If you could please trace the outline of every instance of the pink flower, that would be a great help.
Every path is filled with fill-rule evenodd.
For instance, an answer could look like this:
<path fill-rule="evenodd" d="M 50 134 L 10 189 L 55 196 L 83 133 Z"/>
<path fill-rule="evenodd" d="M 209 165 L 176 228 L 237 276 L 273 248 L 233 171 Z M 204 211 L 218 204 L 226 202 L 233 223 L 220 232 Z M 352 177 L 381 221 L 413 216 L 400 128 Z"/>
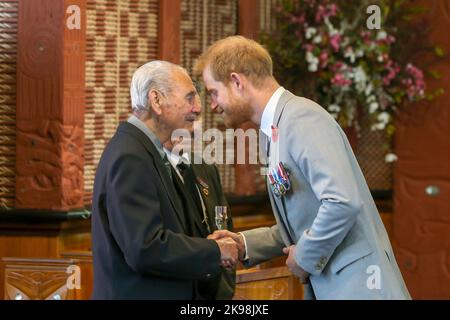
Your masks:
<path fill-rule="evenodd" d="M 387 56 L 385 57 L 389 60 L 388 61 L 385 66 L 385 67 L 388 72 L 388 73 L 383 79 L 383 84 L 386 86 L 390 85 L 391 81 L 395 78 L 400 71 L 400 67 L 392 60 L 390 60 Z"/>
<path fill-rule="evenodd" d="M 315 18 L 316 22 L 320 22 L 325 16 L 326 14 L 326 10 L 324 6 L 323 5 L 319 5 L 317 9 L 317 12 Z"/>
<path fill-rule="evenodd" d="M 410 74 L 415 78 L 418 79 L 422 79 L 423 81 L 423 72 L 419 69 L 410 63 L 406 65 L 406 71 Z"/>
<path fill-rule="evenodd" d="M 334 16 L 336 16 L 339 9 L 336 5 L 337 4 L 327 4 L 326 6 L 322 5 L 320 5 L 318 6 L 315 18 L 316 22 L 320 22 L 326 19 L 327 18 Z"/>
<path fill-rule="evenodd" d="M 338 33 L 337 33 L 332 36 L 331 35 L 330 40 L 329 38 L 330 44 L 334 51 L 337 52 L 339 51 L 341 40 L 341 35 Z"/>
<path fill-rule="evenodd" d="M 360 34 L 363 40 L 366 45 L 370 45 L 373 42 L 372 37 L 373 35 L 371 31 L 362 31 Z"/>
<path fill-rule="evenodd" d="M 325 68 L 327 66 L 328 62 L 328 53 L 325 51 L 324 51 L 320 53 L 319 58 L 321 68 Z"/>
<path fill-rule="evenodd" d="M 346 79 L 344 75 L 340 73 L 338 73 L 332 78 L 331 83 L 337 86 L 342 87 L 350 85 L 352 82 L 351 80 L 347 79 Z"/>
<path fill-rule="evenodd" d="M 314 46 L 311 44 L 307 44 L 303 45 L 303 47 L 306 51 L 311 52 L 314 50 Z"/>
<path fill-rule="evenodd" d="M 402 82 L 406 87 L 407 94 L 410 99 L 413 99 L 417 97 L 423 97 L 426 86 L 424 80 L 423 71 L 411 64 L 407 64 L 406 68 L 406 72 L 412 76 L 412 78 L 408 78 L 403 80 Z"/>
<path fill-rule="evenodd" d="M 336 16 L 338 11 L 338 6 L 337 8 L 336 3 L 335 5 L 334 3 L 330 5 L 329 8 L 330 16 Z"/>
<path fill-rule="evenodd" d="M 331 67 L 331 71 L 333 72 L 336 72 L 346 68 L 346 66 L 343 62 L 339 61 L 335 62 Z"/>

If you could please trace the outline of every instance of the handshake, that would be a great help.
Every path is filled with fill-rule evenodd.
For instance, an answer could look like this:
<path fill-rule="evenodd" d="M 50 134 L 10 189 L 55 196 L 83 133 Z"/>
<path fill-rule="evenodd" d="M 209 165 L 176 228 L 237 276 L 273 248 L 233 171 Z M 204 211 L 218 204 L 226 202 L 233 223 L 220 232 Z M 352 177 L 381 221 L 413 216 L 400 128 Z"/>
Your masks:
<path fill-rule="evenodd" d="M 221 266 L 225 268 L 232 268 L 237 264 L 238 260 L 243 261 L 245 256 L 245 246 L 243 236 L 240 234 L 234 233 L 227 230 L 218 230 L 211 234 L 206 238 L 210 239 L 215 240 L 220 249 L 221 257 Z"/>

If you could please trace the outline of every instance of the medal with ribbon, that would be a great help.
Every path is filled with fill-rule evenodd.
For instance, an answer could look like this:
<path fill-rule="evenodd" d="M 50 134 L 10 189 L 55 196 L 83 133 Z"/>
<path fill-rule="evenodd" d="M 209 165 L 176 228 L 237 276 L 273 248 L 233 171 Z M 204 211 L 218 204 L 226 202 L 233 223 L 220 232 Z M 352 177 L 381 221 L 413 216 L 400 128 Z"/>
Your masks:
<path fill-rule="evenodd" d="M 275 167 L 271 169 L 270 173 L 268 175 L 269 182 L 272 190 L 274 194 L 278 197 L 280 197 L 284 195 L 291 189 L 291 185 L 288 174 L 281 161 Z"/>

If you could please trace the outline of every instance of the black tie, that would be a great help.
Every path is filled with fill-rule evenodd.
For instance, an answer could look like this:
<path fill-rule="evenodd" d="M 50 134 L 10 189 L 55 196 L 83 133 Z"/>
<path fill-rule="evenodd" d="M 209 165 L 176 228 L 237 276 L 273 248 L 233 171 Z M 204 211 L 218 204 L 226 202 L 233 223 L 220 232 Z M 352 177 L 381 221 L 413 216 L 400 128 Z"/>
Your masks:
<path fill-rule="evenodd" d="M 184 185 L 186 186 L 190 193 L 198 210 L 198 211 L 201 215 L 202 220 L 203 218 L 203 209 L 201 203 L 200 194 L 199 196 L 198 190 L 196 186 L 196 178 L 191 166 L 182 161 L 177 165 L 177 167 L 180 173 L 183 178 Z"/>

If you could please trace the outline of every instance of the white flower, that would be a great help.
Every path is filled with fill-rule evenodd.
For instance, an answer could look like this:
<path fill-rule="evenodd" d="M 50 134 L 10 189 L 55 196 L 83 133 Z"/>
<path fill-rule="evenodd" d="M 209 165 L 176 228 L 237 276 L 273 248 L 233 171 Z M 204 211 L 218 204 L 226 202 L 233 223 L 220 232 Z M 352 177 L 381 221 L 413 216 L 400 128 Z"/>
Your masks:
<path fill-rule="evenodd" d="M 354 78 L 355 82 L 366 82 L 367 78 L 367 76 L 364 70 L 361 66 L 357 66 L 359 67 L 354 68 Z"/>
<path fill-rule="evenodd" d="M 318 35 L 314 37 L 313 42 L 314 43 L 318 44 L 319 43 L 323 40 L 322 39 L 320 35 Z"/>
<path fill-rule="evenodd" d="M 312 36 L 316 33 L 316 29 L 312 27 L 310 27 L 305 30 L 305 35 L 306 39 L 308 39 L 312 38 Z"/>
<path fill-rule="evenodd" d="M 308 51 L 306 54 L 306 61 L 309 63 L 318 63 L 319 61 L 319 59 L 317 57 L 316 58 L 312 52 Z"/>
<path fill-rule="evenodd" d="M 316 64 L 310 64 L 308 67 L 308 71 L 312 72 L 316 72 L 318 69 L 318 65 Z"/>
<path fill-rule="evenodd" d="M 338 32 L 331 23 L 328 18 L 327 16 L 324 20 L 324 22 L 328 28 L 329 32 L 329 35 L 332 36 L 336 34 L 337 32 L 338 34 Z"/>
<path fill-rule="evenodd" d="M 371 128 L 372 131 L 379 130 L 384 130 L 386 125 L 383 123 L 379 123 L 372 125 Z"/>
<path fill-rule="evenodd" d="M 351 63 L 354 63 L 356 59 L 355 53 L 354 53 L 353 49 L 350 48 L 349 50 L 348 48 L 344 54 L 344 57 L 349 59 Z"/>
<path fill-rule="evenodd" d="M 370 103 L 376 101 L 376 97 L 374 95 L 370 95 L 366 100 L 367 103 Z"/>
<path fill-rule="evenodd" d="M 311 52 L 307 52 L 306 55 L 306 61 L 307 61 L 309 65 L 308 67 L 308 71 L 312 72 L 316 72 L 318 69 L 319 59 L 312 54 Z"/>
<path fill-rule="evenodd" d="M 371 95 L 373 88 L 373 86 L 371 82 L 368 82 L 370 83 L 366 86 L 365 93 L 366 96 L 369 96 L 368 99 L 371 97 L 373 97 L 373 100 L 375 100 L 375 97 L 372 95 Z M 370 102 L 369 100 L 368 102 Z"/>
<path fill-rule="evenodd" d="M 382 123 L 387 124 L 389 122 L 390 116 L 387 112 L 383 112 L 381 113 L 377 116 L 377 120 Z"/>
<path fill-rule="evenodd" d="M 372 102 L 371 104 L 370 102 L 369 109 L 369 113 L 371 113 L 371 114 L 375 112 L 377 109 L 378 111 L 379 104 L 376 102 Z"/>
<path fill-rule="evenodd" d="M 377 40 L 382 40 L 387 38 L 387 33 L 383 30 L 381 31 L 379 31 L 377 35 Z"/>
<path fill-rule="evenodd" d="M 356 54 L 356 57 L 360 58 L 364 56 L 364 51 L 362 49 L 358 49 L 355 54 Z"/>
<path fill-rule="evenodd" d="M 384 60 L 383 56 L 381 55 L 377 57 L 377 61 L 379 62 L 383 62 Z"/>
<path fill-rule="evenodd" d="M 397 155 L 393 154 L 395 153 L 390 153 L 385 156 L 385 162 L 387 163 L 391 163 L 397 161 L 398 159 Z"/>
<path fill-rule="evenodd" d="M 335 113 L 333 112 L 336 112 L 337 113 L 341 111 L 341 107 L 336 104 L 331 104 L 328 108 L 329 112 Z"/>

